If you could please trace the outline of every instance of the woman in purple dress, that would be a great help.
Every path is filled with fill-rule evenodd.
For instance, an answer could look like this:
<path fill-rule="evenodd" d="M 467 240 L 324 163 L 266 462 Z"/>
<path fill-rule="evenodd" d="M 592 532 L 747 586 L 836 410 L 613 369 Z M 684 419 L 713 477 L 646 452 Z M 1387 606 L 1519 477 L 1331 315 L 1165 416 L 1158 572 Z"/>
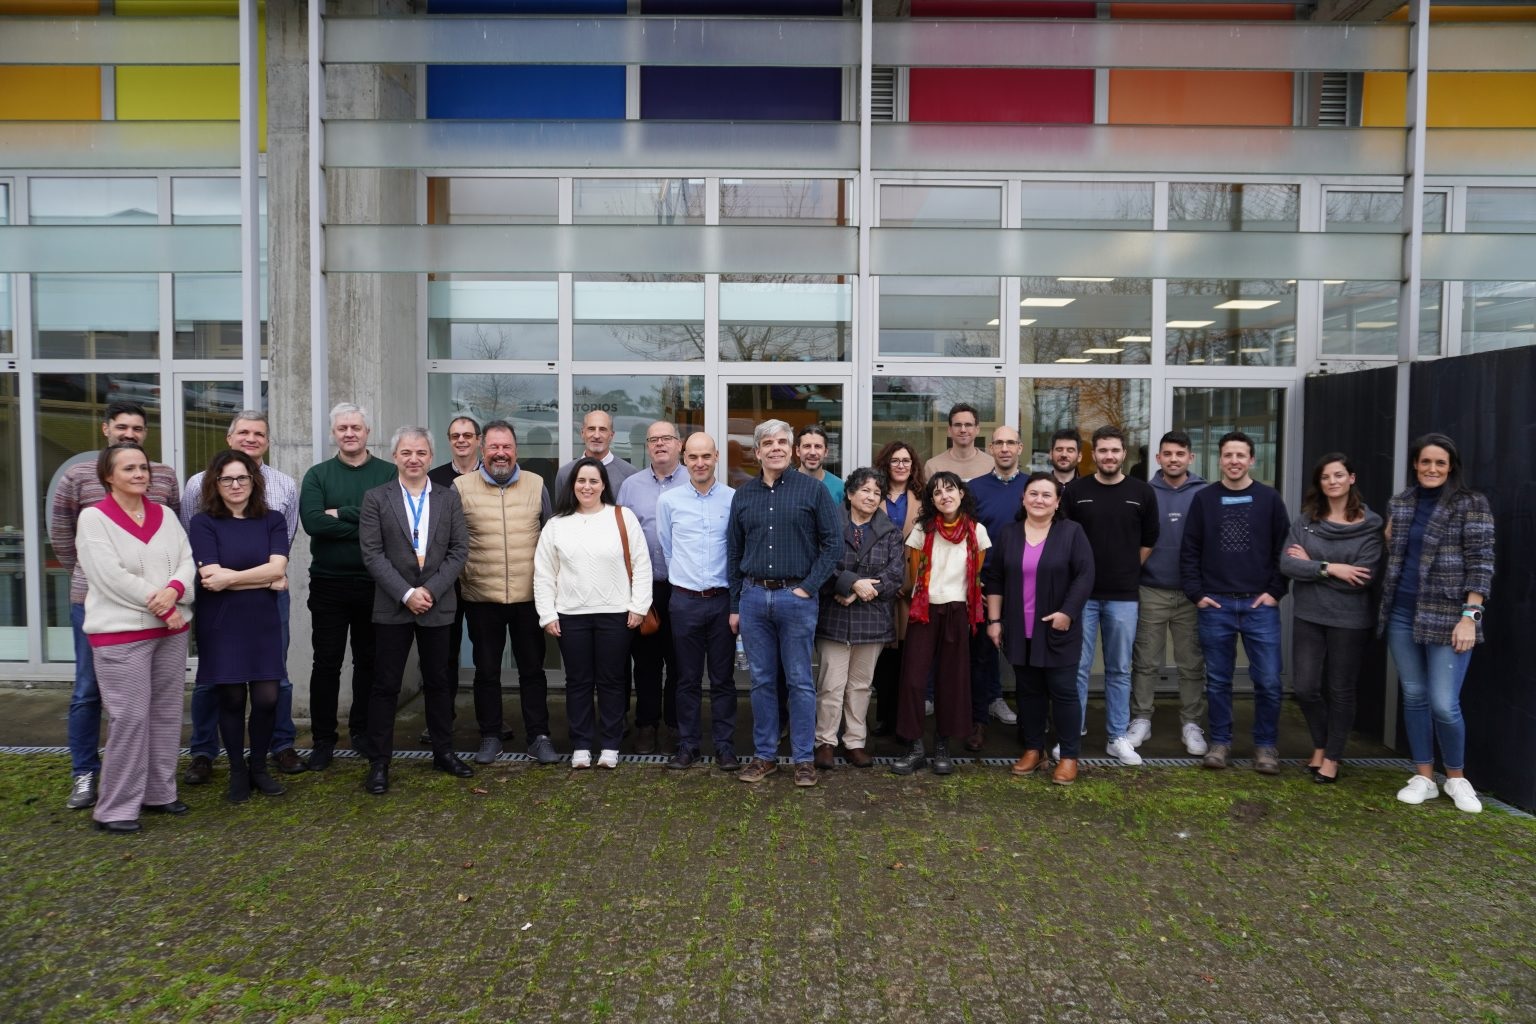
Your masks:
<path fill-rule="evenodd" d="M 245 453 L 230 449 L 215 455 L 203 478 L 199 513 L 190 522 L 189 536 L 198 571 L 197 596 L 199 614 L 195 621 L 199 660 L 197 685 L 215 687 L 219 700 L 219 728 L 230 762 L 228 800 L 237 803 L 248 800 L 252 787 L 271 797 L 285 791 L 268 773 L 263 753 L 270 748 L 279 683 L 284 671 L 277 593 L 285 588 L 289 546 L 283 514 L 266 508 L 261 468 Z M 248 689 L 251 706 L 249 723 L 251 759 L 245 759 L 245 702 Z"/>

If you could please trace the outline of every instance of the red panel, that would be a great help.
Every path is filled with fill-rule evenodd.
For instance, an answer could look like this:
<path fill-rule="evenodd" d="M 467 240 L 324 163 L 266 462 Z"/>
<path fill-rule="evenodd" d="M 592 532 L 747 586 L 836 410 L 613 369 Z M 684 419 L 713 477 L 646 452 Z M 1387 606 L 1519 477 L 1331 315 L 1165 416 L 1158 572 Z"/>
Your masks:
<path fill-rule="evenodd" d="M 1014 0 L 995 0 L 991 3 L 984 0 L 910 0 L 910 18 L 934 17 L 977 18 L 1059 18 L 1092 19 L 1096 17 L 1096 3 L 1050 2 L 1018 2 Z"/>
<path fill-rule="evenodd" d="M 1094 117 L 1094 70 L 1085 69 L 912 68 L 909 73 L 909 119 L 913 122 L 986 122 L 1091 124 Z"/>
<path fill-rule="evenodd" d="M 1111 4 L 1111 18 L 1119 20 L 1186 20 L 1209 21 L 1259 20 L 1295 20 L 1294 8 L 1281 4 L 1153 4 Z"/>

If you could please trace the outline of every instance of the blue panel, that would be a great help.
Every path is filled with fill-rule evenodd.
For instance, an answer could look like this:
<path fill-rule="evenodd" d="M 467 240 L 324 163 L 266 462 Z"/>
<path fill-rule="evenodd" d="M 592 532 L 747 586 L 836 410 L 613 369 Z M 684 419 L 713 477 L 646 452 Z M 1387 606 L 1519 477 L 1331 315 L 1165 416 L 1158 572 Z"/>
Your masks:
<path fill-rule="evenodd" d="M 784 16 L 825 16 L 840 17 L 844 14 L 843 0 L 642 0 L 641 13 L 648 15 L 718 15 L 751 16 L 771 15 Z"/>
<path fill-rule="evenodd" d="M 650 66 L 641 68 L 641 115 L 642 119 L 679 120 L 841 120 L 843 70 L 836 68 L 725 67 L 672 67 Z"/>
<path fill-rule="evenodd" d="M 563 14 L 567 13 L 590 14 L 624 14 L 626 10 L 626 0 L 428 0 L 427 11 L 432 14 Z"/>
<path fill-rule="evenodd" d="M 436 65 L 427 68 L 427 117 L 438 119 L 623 119 L 625 115 L 625 68 L 621 66 L 526 65 L 522 66 Z"/>

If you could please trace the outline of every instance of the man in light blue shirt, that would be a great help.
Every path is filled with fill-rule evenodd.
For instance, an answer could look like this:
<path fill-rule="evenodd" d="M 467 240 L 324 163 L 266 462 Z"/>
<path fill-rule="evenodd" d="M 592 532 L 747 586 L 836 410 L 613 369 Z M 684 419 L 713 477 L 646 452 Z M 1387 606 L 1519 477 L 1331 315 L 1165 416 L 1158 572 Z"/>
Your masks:
<path fill-rule="evenodd" d="M 689 477 L 679 462 L 682 446 L 677 426 L 667 421 L 657 421 L 648 426 L 645 439 L 650 466 L 627 478 L 615 493 L 619 504 L 630 509 L 638 519 L 647 541 L 652 567 L 653 608 L 660 618 L 660 628 L 648 637 L 635 633 L 631 649 L 635 698 L 635 754 L 652 754 L 658 751 L 658 725 L 663 719 L 671 730 L 677 729 L 676 706 L 677 668 L 673 651 L 668 563 L 656 532 L 656 508 L 658 499 L 667 490 L 685 486 Z"/>
<path fill-rule="evenodd" d="M 676 751 L 667 767 L 681 770 L 689 767 L 700 755 L 701 677 L 707 667 L 710 683 L 712 729 L 717 767 L 728 772 L 740 767 L 733 745 L 737 699 L 733 675 L 734 638 L 729 625 L 729 597 L 726 532 L 734 490 L 716 479 L 718 452 L 713 438 L 703 432 L 691 434 L 683 448 L 683 464 L 688 473 L 690 486 L 670 488 L 657 499 L 655 512 L 656 534 L 666 560 L 671 589 L 671 614 L 678 674 L 676 709 L 679 737 Z"/>

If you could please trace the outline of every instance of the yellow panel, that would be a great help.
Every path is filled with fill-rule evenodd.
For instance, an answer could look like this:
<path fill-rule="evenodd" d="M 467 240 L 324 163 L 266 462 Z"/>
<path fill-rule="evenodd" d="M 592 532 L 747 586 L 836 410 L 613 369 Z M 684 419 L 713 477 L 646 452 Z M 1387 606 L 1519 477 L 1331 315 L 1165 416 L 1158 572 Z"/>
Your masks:
<path fill-rule="evenodd" d="M 0 0 L 0 14 L 47 15 L 67 15 L 78 16 L 99 14 L 100 0 Z"/>
<path fill-rule="evenodd" d="M 99 120 L 101 115 L 100 69 L 96 67 L 0 66 L 0 120 Z"/>
<path fill-rule="evenodd" d="M 118 16 L 177 16 L 182 17 L 205 16 L 238 16 L 238 0 L 116 0 L 115 9 Z"/>
<path fill-rule="evenodd" d="M 239 116 L 239 68 L 234 65 L 176 67 L 156 66 L 121 66 L 116 69 L 117 119 L 124 120 L 237 120 Z M 267 127 L 266 107 L 265 16 L 258 19 L 258 43 L 257 106 L 259 118 L 258 134 L 260 148 L 265 152 Z"/>
<path fill-rule="evenodd" d="M 1536 127 L 1536 73 L 1521 72 L 1491 73 L 1431 72 L 1428 85 L 1428 125 L 1432 128 L 1467 127 L 1505 128 L 1514 127 Z M 1402 127 L 1405 123 L 1406 75 L 1370 72 L 1363 77 L 1362 125 L 1374 127 Z"/>

